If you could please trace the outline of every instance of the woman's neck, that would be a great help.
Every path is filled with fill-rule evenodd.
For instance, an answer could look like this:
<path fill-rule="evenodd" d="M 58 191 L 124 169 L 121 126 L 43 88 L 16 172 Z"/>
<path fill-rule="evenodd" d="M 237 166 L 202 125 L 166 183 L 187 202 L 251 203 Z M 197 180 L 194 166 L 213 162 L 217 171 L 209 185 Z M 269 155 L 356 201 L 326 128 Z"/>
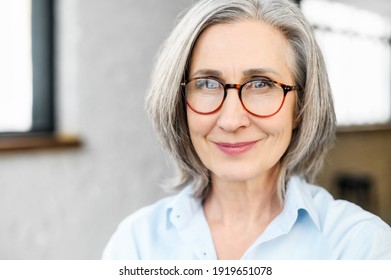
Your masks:
<path fill-rule="evenodd" d="M 212 187 L 207 197 L 204 202 L 204 212 L 211 231 L 212 236 L 218 259 L 240 259 L 251 245 L 264 231 L 270 223 L 281 211 L 281 206 L 278 199 L 276 189 L 276 176 L 260 178 L 243 182 L 236 182 L 224 180 L 218 178 L 212 174 Z"/>
<path fill-rule="evenodd" d="M 277 196 L 276 185 L 277 176 L 273 174 L 251 180 L 243 181 L 232 181 L 224 180 L 211 174 L 212 184 L 211 189 L 204 203 L 204 208 L 209 218 L 225 223 L 238 223 L 238 221 L 252 223 L 257 221 L 260 222 L 272 219 L 282 210 Z"/>

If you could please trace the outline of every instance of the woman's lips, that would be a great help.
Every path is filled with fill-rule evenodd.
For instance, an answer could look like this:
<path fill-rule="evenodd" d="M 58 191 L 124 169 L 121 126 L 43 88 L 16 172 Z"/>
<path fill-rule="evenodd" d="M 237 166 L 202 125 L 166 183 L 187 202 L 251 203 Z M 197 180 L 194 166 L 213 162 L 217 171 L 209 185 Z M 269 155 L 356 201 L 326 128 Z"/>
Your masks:
<path fill-rule="evenodd" d="M 246 152 L 252 148 L 257 142 L 258 141 L 250 141 L 246 142 L 229 143 L 221 142 L 215 142 L 216 146 L 224 153 L 230 155 L 238 155 Z"/>

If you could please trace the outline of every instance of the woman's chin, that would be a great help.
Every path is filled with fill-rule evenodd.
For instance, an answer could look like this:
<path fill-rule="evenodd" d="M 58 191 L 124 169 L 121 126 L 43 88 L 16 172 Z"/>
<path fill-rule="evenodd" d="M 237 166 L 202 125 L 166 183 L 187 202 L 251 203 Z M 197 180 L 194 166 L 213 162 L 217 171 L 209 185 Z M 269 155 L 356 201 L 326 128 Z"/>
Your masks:
<path fill-rule="evenodd" d="M 230 182 L 243 182 L 251 180 L 255 178 L 261 174 L 254 174 L 254 172 L 247 172 L 244 170 L 236 169 L 234 170 L 225 170 L 220 172 L 214 173 L 213 174 L 212 179 L 225 181 Z"/>

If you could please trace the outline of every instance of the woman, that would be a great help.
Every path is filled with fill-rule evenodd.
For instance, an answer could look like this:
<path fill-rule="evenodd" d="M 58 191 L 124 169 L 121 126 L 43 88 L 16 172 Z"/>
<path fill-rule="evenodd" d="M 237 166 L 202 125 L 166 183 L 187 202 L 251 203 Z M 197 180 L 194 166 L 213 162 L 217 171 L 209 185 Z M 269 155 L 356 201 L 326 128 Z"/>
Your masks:
<path fill-rule="evenodd" d="M 391 258 L 391 228 L 377 217 L 348 202 L 334 200 L 324 189 L 307 183 L 313 181 L 334 138 L 335 118 L 330 88 L 324 63 L 310 26 L 296 5 L 286 0 L 203 0 L 193 6 L 178 24 L 164 45 L 154 71 L 147 101 L 147 108 L 162 145 L 177 165 L 177 176 L 171 186 L 182 190 L 175 196 L 167 198 L 140 210 L 123 221 L 105 249 L 104 258 L 129 259 L 362 259 Z"/>

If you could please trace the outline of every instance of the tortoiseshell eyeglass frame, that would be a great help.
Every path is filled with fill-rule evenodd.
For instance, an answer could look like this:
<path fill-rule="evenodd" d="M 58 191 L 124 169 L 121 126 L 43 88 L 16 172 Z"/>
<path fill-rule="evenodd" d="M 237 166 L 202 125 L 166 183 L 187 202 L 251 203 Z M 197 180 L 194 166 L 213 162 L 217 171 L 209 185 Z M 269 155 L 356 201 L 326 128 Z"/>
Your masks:
<path fill-rule="evenodd" d="M 201 78 L 194 78 L 180 84 L 182 91 L 183 97 L 187 105 L 190 109 L 196 113 L 203 115 L 209 115 L 215 113 L 220 110 L 223 105 L 226 98 L 228 89 L 237 89 L 238 91 L 239 98 L 244 109 L 250 114 L 257 117 L 262 118 L 266 118 L 271 117 L 275 115 L 280 111 L 284 104 L 286 96 L 288 92 L 296 90 L 300 90 L 300 86 L 292 86 L 284 84 L 280 82 L 274 81 L 268 78 L 259 78 L 251 79 L 242 84 L 224 84 L 219 80 L 215 78 L 209 77 Z M 266 115 L 259 115 L 254 113 L 247 109 L 242 100 L 242 90 L 245 85 L 251 82 L 256 81 L 262 80 L 262 79 L 272 83 L 279 86 L 283 89 L 283 99 L 280 106 L 274 113 Z M 219 83 L 223 86 L 224 92 L 224 96 L 222 100 L 220 105 L 214 110 L 210 112 L 201 112 L 194 109 L 188 102 L 186 96 L 186 85 L 191 82 L 195 80 L 199 80 L 200 79 L 210 79 L 215 81 Z"/>

